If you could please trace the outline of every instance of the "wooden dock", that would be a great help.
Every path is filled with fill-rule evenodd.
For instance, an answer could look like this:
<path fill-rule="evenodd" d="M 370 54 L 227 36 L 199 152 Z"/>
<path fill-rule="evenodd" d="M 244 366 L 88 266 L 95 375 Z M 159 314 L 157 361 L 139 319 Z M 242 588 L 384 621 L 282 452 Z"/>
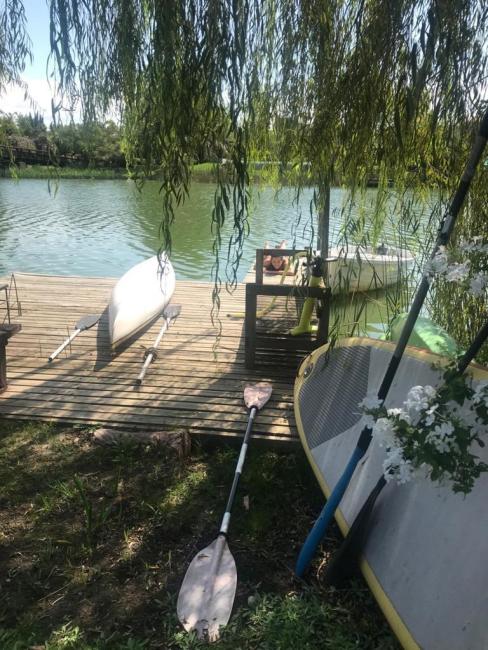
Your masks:
<path fill-rule="evenodd" d="M 134 384 L 140 370 L 145 349 L 151 346 L 162 322 L 157 322 L 115 357 L 111 354 L 108 335 L 107 305 L 115 279 L 15 274 L 22 311 L 22 317 L 13 316 L 13 320 L 22 324 L 22 331 L 11 339 L 7 348 L 9 387 L 0 397 L 0 416 L 4 417 L 104 424 L 108 426 L 157 430 L 179 427 L 204 436 L 233 439 L 243 433 L 247 417 L 242 398 L 245 383 L 265 380 L 273 383 L 273 397 L 255 422 L 255 434 L 259 439 L 290 444 L 297 442 L 293 411 L 293 382 L 298 359 L 276 350 L 259 353 L 257 369 L 250 371 L 244 367 L 243 318 L 228 318 L 227 313 L 244 312 L 244 285 L 240 285 L 232 296 L 222 291 L 220 312 L 222 335 L 214 357 L 216 330 L 211 322 L 212 284 L 179 281 L 172 302 L 183 305 L 181 315 L 165 336 L 159 349 L 159 357 L 150 367 L 144 383 L 140 388 Z M 82 315 L 102 313 L 99 325 L 79 335 L 65 352 L 51 363 L 47 363 L 48 356 L 64 339 Z"/>

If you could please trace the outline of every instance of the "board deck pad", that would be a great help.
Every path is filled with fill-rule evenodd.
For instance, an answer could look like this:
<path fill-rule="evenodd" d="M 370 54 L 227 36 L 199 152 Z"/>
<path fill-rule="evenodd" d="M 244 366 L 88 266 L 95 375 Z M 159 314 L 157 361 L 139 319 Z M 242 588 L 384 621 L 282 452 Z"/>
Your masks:
<path fill-rule="evenodd" d="M 486 496 L 488 492 L 488 474 L 483 474 L 477 481 L 472 492 L 465 497 L 453 493 L 449 486 L 440 486 L 425 478 L 403 485 L 388 483 L 375 504 L 365 545 L 361 569 L 375 597 L 404 647 L 431 650 L 477 650 L 488 646 L 488 584 Z M 326 345 L 313 352 L 302 364 L 295 385 L 295 414 L 301 440 L 312 467 L 326 496 L 336 484 L 356 444 L 364 422 L 358 404 L 365 392 L 368 396 L 376 393 L 395 346 L 390 343 L 358 338 L 341 340 L 330 353 Z M 358 466 L 336 514 L 342 533 L 346 533 L 381 474 L 385 451 L 374 440 Z M 438 365 L 441 358 L 433 354 L 407 347 L 386 401 L 386 407 L 401 406 L 410 388 L 415 385 L 438 384 L 443 373 Z M 470 369 L 475 381 L 488 379 L 488 369 Z M 488 444 L 483 448 L 477 447 L 476 454 L 488 463 Z M 323 357 L 335 358 L 335 362 L 324 366 Z M 357 352 L 358 362 L 350 362 Z M 368 356 L 364 351 L 365 347 L 371 349 Z"/>
<path fill-rule="evenodd" d="M 308 445 L 311 449 L 349 429 L 361 419 L 362 415 L 358 405 L 366 396 L 368 388 L 368 373 L 370 362 L 370 346 L 359 346 L 355 348 L 340 347 L 322 355 L 314 365 L 310 364 L 309 375 L 301 387 L 299 397 L 303 427 Z"/>

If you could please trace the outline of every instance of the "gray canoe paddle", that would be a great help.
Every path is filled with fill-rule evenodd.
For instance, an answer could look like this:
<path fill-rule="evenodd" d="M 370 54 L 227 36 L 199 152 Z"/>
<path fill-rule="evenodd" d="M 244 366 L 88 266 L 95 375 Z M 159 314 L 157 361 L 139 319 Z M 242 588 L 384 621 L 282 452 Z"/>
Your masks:
<path fill-rule="evenodd" d="M 156 338 L 152 347 L 146 350 L 143 366 L 139 375 L 136 380 L 137 386 L 142 384 L 146 373 L 149 366 L 157 356 L 157 349 L 164 334 L 167 330 L 170 324 L 178 317 L 181 312 L 181 305 L 167 305 L 163 311 L 162 315 L 164 322 Z"/>
<path fill-rule="evenodd" d="M 100 319 L 102 315 L 87 315 L 79 319 L 72 334 L 49 356 L 48 361 L 51 362 L 72 342 L 75 337 L 83 331 L 89 329 L 95 325 Z"/>
<path fill-rule="evenodd" d="M 239 456 L 229 497 L 218 535 L 214 541 L 194 557 L 187 571 L 180 590 L 177 603 L 177 616 L 187 632 L 196 631 L 198 637 L 210 642 L 218 640 L 220 628 L 228 623 L 232 610 L 237 584 L 237 573 L 235 561 L 228 546 L 227 537 L 232 509 L 250 438 L 254 419 L 258 410 L 262 409 L 271 397 L 272 389 L 270 384 L 262 382 L 252 385 L 246 386 L 244 392 L 244 402 L 250 410 L 248 423 Z"/>

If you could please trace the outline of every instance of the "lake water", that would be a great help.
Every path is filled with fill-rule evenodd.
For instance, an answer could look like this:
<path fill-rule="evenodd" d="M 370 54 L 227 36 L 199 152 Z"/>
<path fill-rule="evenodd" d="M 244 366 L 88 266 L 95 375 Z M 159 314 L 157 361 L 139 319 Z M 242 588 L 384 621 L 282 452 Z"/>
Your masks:
<path fill-rule="evenodd" d="M 158 182 L 148 182 L 140 193 L 132 182 L 121 180 L 61 180 L 55 194 L 49 192 L 47 180 L 20 180 L 0 179 L 0 275 L 17 271 L 49 274 L 117 277 L 138 262 L 154 254 L 160 245 L 159 229 L 161 204 Z M 269 187 L 257 187 L 253 192 L 252 209 L 250 219 L 250 235 L 245 244 L 238 277 L 241 281 L 252 264 L 256 248 L 262 247 L 267 240 L 271 246 L 285 239 L 290 245 L 302 246 L 310 242 L 312 225 L 310 215 L 311 188 L 304 190 L 298 205 L 294 202 L 294 191 L 290 187 L 279 191 Z M 213 237 L 210 226 L 213 204 L 214 186 L 210 183 L 193 183 L 189 200 L 178 209 L 173 230 L 173 248 L 171 257 L 178 279 L 210 281 L 214 257 L 212 251 Z M 340 213 L 345 197 L 343 189 L 334 188 L 331 193 L 331 241 L 337 238 L 341 221 Z M 397 243 L 395 207 L 391 205 L 391 218 L 380 238 L 388 244 Z M 359 213 L 370 214 L 377 190 L 370 189 L 363 204 L 354 208 Z M 226 257 L 226 246 L 231 230 L 229 219 L 224 232 L 222 256 Z M 300 212 L 302 216 L 299 228 L 294 227 Z"/>

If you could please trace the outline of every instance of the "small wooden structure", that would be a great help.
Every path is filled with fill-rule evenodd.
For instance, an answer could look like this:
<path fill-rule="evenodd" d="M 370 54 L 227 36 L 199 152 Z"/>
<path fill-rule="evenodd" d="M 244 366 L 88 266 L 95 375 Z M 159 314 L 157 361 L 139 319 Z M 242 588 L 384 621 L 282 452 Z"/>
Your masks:
<path fill-rule="evenodd" d="M 275 282 L 280 275 L 272 276 L 273 282 L 269 284 L 264 284 L 263 263 L 265 255 L 291 256 L 304 251 L 298 251 L 294 249 L 273 249 L 256 249 L 255 282 L 249 282 L 249 275 L 246 280 L 245 315 L 245 347 L 246 355 L 245 360 L 246 368 L 251 369 L 256 366 L 256 354 L 259 349 L 272 350 L 288 353 L 290 358 L 298 359 L 311 350 L 327 342 L 328 336 L 331 289 L 323 287 L 293 286 L 289 281 L 282 284 Z M 306 298 L 316 298 L 319 314 L 317 335 L 307 335 L 293 336 L 288 333 L 290 327 L 296 324 L 297 312 L 293 313 L 292 319 L 287 313 L 289 301 L 295 299 L 298 311 Z M 259 318 L 261 324 L 257 324 L 259 296 L 268 296 L 273 298 L 281 298 L 286 300 L 286 306 L 278 304 L 272 309 L 271 318 Z"/>
<path fill-rule="evenodd" d="M 265 380 L 273 383 L 273 397 L 256 419 L 255 438 L 275 443 L 297 443 L 293 409 L 293 385 L 298 359 L 284 350 L 258 349 L 256 369 L 250 370 L 245 368 L 244 317 L 245 284 L 240 284 L 232 296 L 222 291 L 220 312 L 222 335 L 216 348 L 216 329 L 211 321 L 212 284 L 178 280 L 173 302 L 183 305 L 181 315 L 165 336 L 159 348 L 159 358 L 150 366 L 144 384 L 139 387 L 134 383 L 140 371 L 145 349 L 152 345 L 161 324 L 158 320 L 136 340 L 112 357 L 108 332 L 107 305 L 115 279 L 16 274 L 19 297 L 22 302 L 21 333 L 12 338 L 8 347 L 9 387 L 0 397 L 0 416 L 6 417 L 102 424 L 106 426 L 160 431 L 184 428 L 206 439 L 237 439 L 244 433 L 247 415 L 243 402 L 243 389 L 246 383 Z M 80 334 L 68 349 L 51 363 L 47 361 L 49 354 L 59 346 L 82 315 L 102 313 L 98 325 Z M 239 311 L 240 317 L 227 317 Z"/>

